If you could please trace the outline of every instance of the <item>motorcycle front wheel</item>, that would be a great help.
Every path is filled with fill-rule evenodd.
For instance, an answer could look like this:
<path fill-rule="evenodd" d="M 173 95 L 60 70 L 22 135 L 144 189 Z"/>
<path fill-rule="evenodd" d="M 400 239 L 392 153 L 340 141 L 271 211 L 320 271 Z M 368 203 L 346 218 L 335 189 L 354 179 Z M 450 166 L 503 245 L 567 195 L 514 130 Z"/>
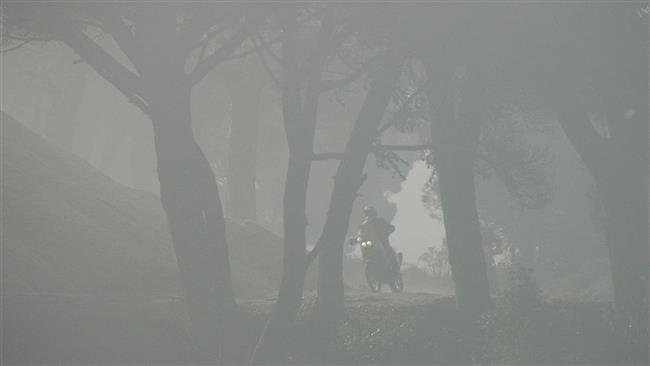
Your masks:
<path fill-rule="evenodd" d="M 396 293 L 403 292 L 404 288 L 403 278 L 400 274 L 397 278 L 390 283 L 390 287 L 392 292 Z"/>
<path fill-rule="evenodd" d="M 375 293 L 380 291 L 382 285 L 381 281 L 379 281 L 373 273 L 372 269 L 371 271 L 369 264 L 365 268 L 365 274 L 368 286 L 370 288 L 371 292 Z"/>

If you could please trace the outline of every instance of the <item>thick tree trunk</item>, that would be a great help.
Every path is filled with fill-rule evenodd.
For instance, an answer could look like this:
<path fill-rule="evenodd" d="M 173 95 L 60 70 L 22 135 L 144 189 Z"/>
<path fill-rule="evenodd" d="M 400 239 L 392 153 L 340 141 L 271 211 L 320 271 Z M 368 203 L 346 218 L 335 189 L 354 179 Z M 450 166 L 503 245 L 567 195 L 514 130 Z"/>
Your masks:
<path fill-rule="evenodd" d="M 638 185 L 644 180 L 629 176 L 617 177 L 606 184 L 598 184 L 603 196 L 606 219 L 605 233 L 611 269 L 615 303 L 618 319 L 618 329 L 624 345 L 626 357 L 625 364 L 649 364 L 650 339 L 648 334 L 649 314 L 648 288 L 649 284 L 650 253 L 648 231 L 648 201 L 639 198 L 647 195 L 647 186 Z"/>
<path fill-rule="evenodd" d="M 352 210 L 357 193 L 363 181 L 362 173 L 375 136 L 391 96 L 395 84 L 400 72 L 401 58 L 394 55 L 389 55 L 384 63 L 383 68 L 374 80 L 357 118 L 354 128 L 346 145 L 343 159 L 340 163 L 335 176 L 327 219 L 317 245 L 322 248 L 319 255 L 319 267 L 317 307 L 320 319 L 334 322 L 342 317 L 344 312 L 343 257 L 343 248 Z"/>
<path fill-rule="evenodd" d="M 174 246 L 191 324 L 191 334 L 199 355 L 199 362 L 215 362 L 220 359 L 233 362 L 233 345 L 229 343 L 237 312 L 232 286 L 223 212 L 214 175 L 207 160 L 192 135 L 189 96 L 189 90 L 175 85 L 159 89 L 155 98 L 150 104 L 155 136 L 161 199 L 167 218 Z"/>
<path fill-rule="evenodd" d="M 304 283 L 307 266 L 306 257 L 306 221 L 305 210 L 307 185 L 311 160 L 309 155 L 290 154 L 284 197 L 284 244 L 283 273 L 277 301 L 263 332 L 254 353 L 253 364 L 279 364 L 285 362 L 286 351 L 288 346 L 287 339 L 290 335 L 291 326 L 294 321 L 302 303 Z"/>
<path fill-rule="evenodd" d="M 304 282 L 307 268 L 306 235 L 307 216 L 306 209 L 307 189 L 311 168 L 319 95 L 321 69 L 323 60 L 319 58 L 311 66 L 304 93 L 301 93 L 301 82 L 298 70 L 297 35 L 296 24 L 291 20 L 285 29 L 285 38 L 282 49 L 283 67 L 283 93 L 282 97 L 284 126 L 289 148 L 289 160 L 286 178 L 283 205 L 284 247 L 283 272 L 277 301 L 254 352 L 252 363 L 258 364 L 283 363 L 287 352 L 287 336 L 302 304 Z"/>
<path fill-rule="evenodd" d="M 284 362 L 287 348 L 287 339 L 293 322 L 302 304 L 304 283 L 307 268 L 306 245 L 306 230 L 307 220 L 305 210 L 307 189 L 311 167 L 311 150 L 313 146 L 313 137 L 309 143 L 310 135 L 304 135 L 305 139 L 291 148 L 285 186 L 283 206 L 284 218 L 284 245 L 283 272 L 277 302 L 264 329 L 254 353 L 253 363 L 257 364 L 280 363 Z M 302 123 L 306 125 L 315 125 L 315 114 Z"/>
<path fill-rule="evenodd" d="M 482 110 L 480 83 L 474 83 L 470 80 L 460 80 L 449 70 L 440 73 L 430 72 L 431 77 L 439 75 L 437 92 L 429 92 L 430 108 L 435 111 L 431 128 L 435 168 L 438 179 L 450 264 L 458 309 L 467 315 L 469 319 L 475 319 L 492 306 L 476 203 L 476 197 L 474 177 L 474 164 L 477 132 Z"/>
<path fill-rule="evenodd" d="M 261 88 L 258 84 L 249 81 L 241 85 L 233 85 L 230 90 L 232 106 L 232 123 L 230 131 L 230 143 L 228 181 L 229 205 L 230 217 L 237 221 L 256 221 L 256 161 L 259 115 L 259 108 Z"/>
<path fill-rule="evenodd" d="M 605 212 L 605 236 L 609 257 L 619 335 L 619 339 L 625 348 L 621 351 L 627 359 L 621 361 L 626 364 L 649 364 L 649 339 L 650 245 L 648 202 L 648 136 L 649 132 L 647 104 L 648 90 L 636 107 L 636 114 L 630 119 L 625 118 L 625 109 L 620 108 L 608 114 L 609 123 L 613 130 L 611 138 L 604 138 L 597 134 L 589 121 L 586 111 L 582 110 L 573 94 L 556 93 L 553 102 L 559 120 L 572 144 L 595 179 Z"/>

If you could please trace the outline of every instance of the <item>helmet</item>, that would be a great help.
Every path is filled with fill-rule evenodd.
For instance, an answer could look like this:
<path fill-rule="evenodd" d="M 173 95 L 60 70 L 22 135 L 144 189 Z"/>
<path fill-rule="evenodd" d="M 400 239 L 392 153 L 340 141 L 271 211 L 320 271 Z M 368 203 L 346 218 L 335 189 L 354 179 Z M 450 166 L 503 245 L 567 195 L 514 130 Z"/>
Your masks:
<path fill-rule="evenodd" d="M 377 212 L 375 208 L 371 206 L 365 206 L 363 210 L 365 216 L 373 218 L 377 216 Z"/>

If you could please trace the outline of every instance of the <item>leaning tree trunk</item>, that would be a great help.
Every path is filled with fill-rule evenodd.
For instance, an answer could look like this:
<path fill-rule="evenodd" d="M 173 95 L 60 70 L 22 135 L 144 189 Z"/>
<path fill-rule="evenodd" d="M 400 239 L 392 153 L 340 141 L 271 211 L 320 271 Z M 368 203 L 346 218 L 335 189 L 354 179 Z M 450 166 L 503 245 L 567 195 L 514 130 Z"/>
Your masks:
<path fill-rule="evenodd" d="M 208 162 L 192 135 L 190 105 L 190 90 L 181 88 L 178 84 L 159 87 L 150 105 L 154 131 L 161 199 L 167 218 L 174 246 L 191 324 L 191 334 L 202 362 L 214 362 L 220 359 L 233 361 L 232 354 L 235 350 L 229 342 L 237 311 L 233 293 L 224 218 L 215 178 Z"/>
<path fill-rule="evenodd" d="M 261 89 L 259 84 L 250 81 L 240 85 L 232 85 L 230 91 L 232 106 L 232 123 L 230 131 L 228 185 L 230 217 L 237 221 L 256 221 L 256 160 L 259 117 L 259 108 Z"/>
<path fill-rule="evenodd" d="M 478 119 L 482 116 L 480 84 L 454 77 L 450 69 L 440 73 L 430 72 L 430 76 L 440 75 L 437 92 L 429 92 L 429 104 L 433 111 L 431 128 L 435 169 L 437 175 L 451 270 L 454 283 L 457 306 L 469 319 L 475 319 L 492 306 L 477 209 L 474 176 L 475 151 L 478 127 Z"/>
<path fill-rule="evenodd" d="M 605 215 L 605 236 L 609 257 L 616 315 L 617 342 L 621 342 L 619 364 L 649 365 L 650 361 L 649 311 L 650 305 L 650 241 L 649 226 L 650 140 L 650 92 L 648 86 L 650 82 L 648 28 L 648 18 L 635 19 L 629 8 L 620 8 L 621 13 L 611 12 L 608 16 L 625 16 L 615 21 L 616 28 L 610 29 L 608 38 L 617 44 L 615 48 L 602 47 L 602 58 L 617 61 L 598 64 L 598 68 L 585 67 L 583 56 L 569 53 L 559 59 L 554 68 L 546 72 L 548 84 L 544 90 L 567 137 L 595 180 Z M 590 121 L 589 107 L 598 109 L 607 119 L 607 130 L 600 134 Z M 595 97 L 598 102 L 591 105 L 585 103 L 585 97 Z M 582 39 L 568 41 L 575 43 Z"/>
<path fill-rule="evenodd" d="M 389 54 L 373 82 L 357 118 L 354 128 L 346 145 L 343 157 L 336 172 L 327 218 L 317 245 L 320 249 L 319 265 L 317 308 L 320 320 L 333 321 L 342 318 L 344 311 L 343 256 L 346 235 L 353 206 L 359 189 L 363 181 L 362 173 L 375 136 L 391 96 L 396 81 L 400 72 L 401 58 Z"/>

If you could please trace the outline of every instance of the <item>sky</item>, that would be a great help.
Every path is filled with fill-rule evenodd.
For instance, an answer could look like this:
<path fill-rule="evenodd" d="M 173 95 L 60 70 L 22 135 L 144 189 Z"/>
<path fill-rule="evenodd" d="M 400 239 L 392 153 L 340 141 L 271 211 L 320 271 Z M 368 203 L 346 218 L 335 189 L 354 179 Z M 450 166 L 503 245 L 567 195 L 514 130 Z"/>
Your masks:
<path fill-rule="evenodd" d="M 388 200 L 397 205 L 397 211 L 392 223 L 397 228 L 390 238 L 391 244 L 398 252 L 403 252 L 405 262 L 416 263 L 420 255 L 428 250 L 427 248 L 433 246 L 438 248 L 441 244 L 441 239 L 444 234 L 443 222 L 431 218 L 427 210 L 422 203 L 422 188 L 431 175 L 431 169 L 422 161 L 416 161 L 409 172 L 407 178 L 402 184 L 402 189 L 397 193 L 391 195 Z"/>

